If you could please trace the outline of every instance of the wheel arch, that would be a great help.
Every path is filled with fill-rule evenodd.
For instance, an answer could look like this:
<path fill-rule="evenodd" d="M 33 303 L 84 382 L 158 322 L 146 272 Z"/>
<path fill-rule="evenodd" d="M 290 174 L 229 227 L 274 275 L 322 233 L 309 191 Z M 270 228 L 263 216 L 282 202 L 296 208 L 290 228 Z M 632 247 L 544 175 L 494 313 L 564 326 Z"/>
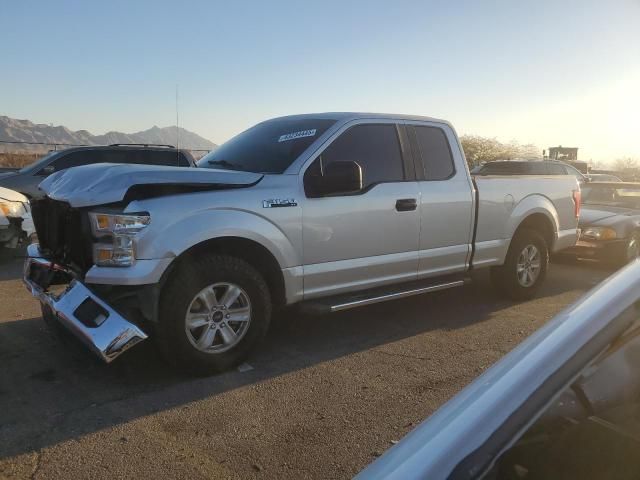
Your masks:
<path fill-rule="evenodd" d="M 560 224 L 556 207 L 550 199 L 542 195 L 537 194 L 527 196 L 519 202 L 513 210 L 509 218 L 507 231 L 511 240 L 522 228 L 528 228 L 539 232 L 545 240 L 549 251 L 552 251 Z"/>
<path fill-rule="evenodd" d="M 205 240 L 192 246 L 180 253 L 163 274 L 162 283 L 163 289 L 168 277 L 177 269 L 186 262 L 197 262 L 198 257 L 212 253 L 229 255 L 244 260 L 255 268 L 264 278 L 268 286 L 272 301 L 274 306 L 283 306 L 286 302 L 286 291 L 284 275 L 276 258 L 267 248 L 258 242 L 244 237 L 224 236 Z"/>
<path fill-rule="evenodd" d="M 543 213 L 538 212 L 528 215 L 517 227 L 512 238 L 516 236 L 520 232 L 525 229 L 533 230 L 541 234 L 547 245 L 548 250 L 551 251 L 555 238 L 555 231 L 552 223 L 548 216 Z"/>

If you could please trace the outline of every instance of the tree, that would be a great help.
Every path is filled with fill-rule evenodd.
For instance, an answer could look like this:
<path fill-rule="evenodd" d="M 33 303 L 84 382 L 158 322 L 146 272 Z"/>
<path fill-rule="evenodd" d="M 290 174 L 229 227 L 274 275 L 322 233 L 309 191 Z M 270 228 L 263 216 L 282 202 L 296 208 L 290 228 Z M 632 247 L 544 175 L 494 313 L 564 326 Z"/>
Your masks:
<path fill-rule="evenodd" d="M 497 139 L 484 137 L 473 135 L 463 135 L 460 140 L 468 163 L 470 167 L 476 166 L 488 161 L 499 160 L 511 160 L 519 158 L 530 159 L 537 159 L 541 158 L 540 151 L 535 145 L 530 144 L 522 145 L 514 141 L 507 144 L 501 143 Z"/>
<path fill-rule="evenodd" d="M 614 160 L 614 167 L 615 171 L 622 172 L 629 170 L 637 170 L 639 166 L 638 159 L 630 157 L 625 157 Z"/>

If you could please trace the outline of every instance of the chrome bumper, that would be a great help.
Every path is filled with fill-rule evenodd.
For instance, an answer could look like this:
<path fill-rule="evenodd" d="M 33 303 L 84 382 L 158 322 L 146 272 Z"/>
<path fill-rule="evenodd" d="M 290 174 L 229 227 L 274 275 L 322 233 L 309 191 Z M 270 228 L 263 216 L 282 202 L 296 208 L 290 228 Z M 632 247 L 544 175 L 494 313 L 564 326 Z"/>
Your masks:
<path fill-rule="evenodd" d="M 41 257 L 37 243 L 29 246 L 25 262 L 23 280 L 30 293 L 53 311 L 60 323 L 70 331 L 91 350 L 106 362 L 110 362 L 128 349 L 147 338 L 146 334 L 135 325 L 125 319 L 112 308 L 89 290 L 80 280 L 72 280 L 66 290 L 58 295 L 52 294 L 31 279 L 33 267 L 64 271 L 63 268 Z"/>

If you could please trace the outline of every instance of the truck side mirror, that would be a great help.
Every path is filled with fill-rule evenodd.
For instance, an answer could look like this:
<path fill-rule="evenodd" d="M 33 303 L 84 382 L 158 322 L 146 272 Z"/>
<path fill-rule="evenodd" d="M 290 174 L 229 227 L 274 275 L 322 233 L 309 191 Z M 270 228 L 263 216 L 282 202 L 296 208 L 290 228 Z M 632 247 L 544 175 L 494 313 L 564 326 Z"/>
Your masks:
<path fill-rule="evenodd" d="M 315 196 L 324 196 L 338 194 L 347 194 L 359 192 L 363 187 L 362 169 L 358 163 L 354 161 L 339 161 L 330 163 L 325 167 L 322 175 L 310 177 L 313 179 L 311 187 Z"/>

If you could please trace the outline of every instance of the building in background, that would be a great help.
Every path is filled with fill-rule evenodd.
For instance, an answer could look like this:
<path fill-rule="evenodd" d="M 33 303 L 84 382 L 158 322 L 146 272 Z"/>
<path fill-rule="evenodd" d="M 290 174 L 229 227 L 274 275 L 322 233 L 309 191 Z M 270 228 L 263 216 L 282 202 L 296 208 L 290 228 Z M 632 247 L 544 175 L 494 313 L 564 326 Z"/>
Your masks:
<path fill-rule="evenodd" d="M 559 146 L 557 147 L 549 147 L 549 153 L 547 158 L 555 160 L 568 161 L 577 161 L 578 157 L 578 148 L 570 147 L 565 147 Z"/>
<path fill-rule="evenodd" d="M 589 172 L 588 162 L 578 160 L 578 147 L 562 147 L 561 145 L 556 147 L 548 147 L 548 156 L 543 149 L 543 158 L 562 161 L 571 165 L 584 174 Z"/>

